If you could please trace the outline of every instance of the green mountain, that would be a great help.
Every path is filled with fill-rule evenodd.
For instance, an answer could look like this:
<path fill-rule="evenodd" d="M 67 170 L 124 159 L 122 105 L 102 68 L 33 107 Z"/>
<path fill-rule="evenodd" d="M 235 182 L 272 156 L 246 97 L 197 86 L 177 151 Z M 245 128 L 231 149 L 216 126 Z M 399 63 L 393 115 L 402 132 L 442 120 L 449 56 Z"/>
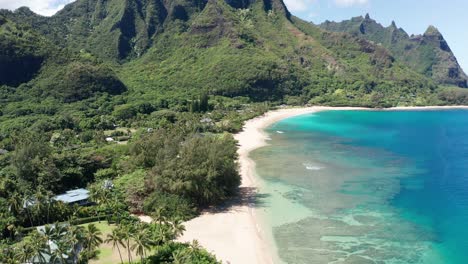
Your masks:
<path fill-rule="evenodd" d="M 448 45 L 440 51 L 431 47 L 445 43 L 435 30 L 429 30 L 421 40 L 412 56 L 402 58 L 391 48 L 355 34 L 328 31 L 291 15 L 282 0 L 76 0 L 52 17 L 43 17 L 24 7 L 14 11 L 0 10 L 0 253 L 0 263 L 17 263 L 18 252 L 24 254 L 31 244 L 37 245 L 34 236 L 17 236 L 26 227 L 78 218 L 75 223 L 85 223 L 110 217 L 116 222 L 132 223 L 130 213 L 154 215 L 161 219 L 177 220 L 171 228 L 178 226 L 179 221 L 191 218 L 201 209 L 218 204 L 239 192 L 240 177 L 237 166 L 236 142 L 230 133 L 241 131 L 243 122 L 282 104 L 383 107 L 417 105 L 468 104 L 468 90 L 438 84 L 463 84 L 461 71 L 452 70 L 453 81 L 440 81 L 436 65 L 445 65 L 455 57 L 446 57 Z M 75 207 L 47 206 L 52 196 L 76 188 L 90 188 L 97 204 L 77 211 Z M 174 256 L 190 246 L 173 243 L 165 234 L 155 254 L 142 262 L 172 262 Z M 189 263 L 216 263 L 212 255 L 193 253 Z M 34 210 L 20 206 L 34 200 Z M 395 38 L 407 38 L 399 30 Z M 152 229 L 161 236 L 162 227 Z M 86 260 L 94 250 L 86 249 Z M 113 181 L 114 188 L 109 188 L 109 179 Z M 405 45 L 397 40 L 394 46 Z"/>
<path fill-rule="evenodd" d="M 39 35 L 31 31 L 18 26 L 0 15 L 0 73 L 0 83 L 14 86 L 24 82 L 28 82 L 36 75 L 45 59 L 48 52 L 47 45 L 47 40 Z"/>
<path fill-rule="evenodd" d="M 127 90 L 125 99 L 135 102 L 145 102 L 165 99 L 177 104 L 204 93 L 216 96 L 233 97 L 246 97 L 253 101 L 270 101 L 300 104 L 307 103 L 341 105 L 379 106 L 430 104 L 440 103 L 436 85 L 428 77 L 432 77 L 439 83 L 465 85 L 464 75 L 453 56 L 446 56 L 447 50 L 434 51 L 431 47 L 440 39 L 435 32 L 428 31 L 418 43 L 401 30 L 393 29 L 394 35 L 389 41 L 384 33 L 381 38 L 387 43 L 395 43 L 395 50 L 405 46 L 399 39 L 407 39 L 413 46 L 407 48 L 412 55 L 398 56 L 394 49 L 357 36 L 327 31 L 290 15 L 282 0 L 117 0 L 111 1 L 78 0 L 51 17 L 45 17 L 34 14 L 27 8 L 21 8 L 13 12 L 4 10 L 0 12 L 10 23 L 15 23 L 46 41 L 63 55 L 45 57 L 31 69 L 30 78 L 21 78 L 0 84 L 16 86 L 22 82 L 30 85 L 32 91 L 39 90 L 42 97 L 52 96 L 68 102 L 89 98 L 98 93 L 119 94 Z M 65 94 L 54 91 L 57 84 L 66 85 Z M 76 80 L 89 82 L 84 84 L 91 87 L 82 91 Z M 58 65 L 62 65 L 51 74 L 47 71 Z M 363 27 L 372 32 L 381 32 L 377 29 L 372 30 Z M 56 62 L 63 57 L 66 62 Z M 445 43 L 441 38 L 438 43 Z M 109 88 L 115 85 L 119 88 Z"/>
<path fill-rule="evenodd" d="M 458 63 L 448 44 L 438 29 L 430 25 L 423 35 L 413 35 L 409 36 L 402 28 L 398 28 L 394 22 L 386 28 L 374 20 L 367 14 L 365 17 L 355 17 L 349 20 L 338 22 L 333 22 L 327 21 L 319 25 L 322 29 L 335 32 L 345 32 L 372 41 L 385 47 L 391 51 L 393 56 L 407 65 L 416 71 L 430 77 L 438 83 L 449 85 L 455 85 L 464 88 L 468 88 L 468 78 Z"/>

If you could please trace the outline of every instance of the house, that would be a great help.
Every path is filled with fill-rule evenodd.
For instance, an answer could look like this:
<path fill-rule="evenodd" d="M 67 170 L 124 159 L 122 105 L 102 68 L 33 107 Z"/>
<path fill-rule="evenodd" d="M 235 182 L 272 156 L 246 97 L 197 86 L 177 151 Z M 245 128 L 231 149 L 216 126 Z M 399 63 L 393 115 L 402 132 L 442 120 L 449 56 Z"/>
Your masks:
<path fill-rule="evenodd" d="M 66 193 L 55 196 L 53 199 L 57 201 L 60 201 L 66 204 L 76 204 L 82 206 L 88 205 L 92 203 L 89 200 L 90 195 L 88 190 L 84 189 L 78 189 L 74 190 L 68 191 Z"/>
<path fill-rule="evenodd" d="M 56 201 L 59 201 L 68 204 L 72 205 L 75 204 L 82 206 L 86 206 L 92 204 L 92 203 L 89 199 L 90 195 L 88 190 L 82 188 L 82 189 L 71 190 L 66 192 L 66 193 L 58 195 L 52 198 Z M 24 201 L 23 204 L 23 208 L 27 208 L 36 204 L 37 201 L 35 197 L 30 197 L 30 198 Z"/>
<path fill-rule="evenodd" d="M 58 248 L 58 244 L 57 246 L 58 241 L 51 239 L 47 241 L 49 249 L 50 247 L 50 252 L 45 252 L 41 253 L 41 257 L 37 256 L 33 258 L 25 264 L 37 264 L 44 263 L 44 259 L 46 263 L 53 263 L 51 257 L 50 253 L 54 253 Z M 75 243 L 68 251 L 63 257 L 66 261 L 62 264 L 74 264 L 78 263 L 78 254 L 82 251 L 83 247 L 80 243 Z M 35 228 L 39 233 L 44 234 L 46 233 L 46 226 L 39 226 Z M 51 230 L 54 230 L 58 227 L 57 224 L 54 224 L 49 226 Z M 62 227 L 66 227 L 68 224 L 58 224 Z M 60 236 L 64 236 L 66 233 L 60 233 Z"/>

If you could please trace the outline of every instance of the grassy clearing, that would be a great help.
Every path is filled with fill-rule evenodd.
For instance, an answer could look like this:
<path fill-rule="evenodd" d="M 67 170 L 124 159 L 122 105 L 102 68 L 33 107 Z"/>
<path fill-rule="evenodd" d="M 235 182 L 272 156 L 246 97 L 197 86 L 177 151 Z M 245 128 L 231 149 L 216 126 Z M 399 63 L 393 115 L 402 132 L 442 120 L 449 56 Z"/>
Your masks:
<path fill-rule="evenodd" d="M 117 248 L 113 248 L 112 243 L 104 243 L 98 248 L 99 252 L 96 258 L 88 262 L 91 264 L 114 264 L 121 263 L 121 258 L 120 260 L 119 252 Z M 108 234 L 111 234 L 112 230 L 116 227 L 114 224 L 110 224 L 106 221 L 102 221 L 100 222 L 94 222 L 86 224 L 80 225 L 85 227 L 90 224 L 94 224 L 102 233 L 102 239 L 105 240 Z M 128 253 L 127 249 L 120 246 L 121 255 L 124 263 L 128 263 Z M 133 261 L 141 259 L 134 253 L 136 252 L 132 252 L 131 257 Z M 154 251 L 150 251 L 148 253 L 154 253 Z"/>

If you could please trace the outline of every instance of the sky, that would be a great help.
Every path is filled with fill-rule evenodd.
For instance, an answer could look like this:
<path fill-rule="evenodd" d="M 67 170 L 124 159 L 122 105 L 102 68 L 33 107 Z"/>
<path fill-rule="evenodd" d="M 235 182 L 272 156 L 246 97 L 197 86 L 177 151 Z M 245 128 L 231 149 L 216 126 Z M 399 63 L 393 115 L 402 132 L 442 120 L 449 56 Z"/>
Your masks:
<path fill-rule="evenodd" d="M 385 26 L 390 25 L 393 19 L 397 26 L 402 28 L 409 34 L 420 34 L 424 33 L 429 25 L 433 25 L 439 29 L 448 43 L 465 72 L 468 73 L 468 0 L 361 0 L 284 0 L 291 13 L 305 20 L 314 22 L 316 24 L 324 22 L 325 20 L 338 21 L 346 20 L 353 17 L 369 13 L 370 17 Z"/>
<path fill-rule="evenodd" d="M 335 21 L 340 21 L 348 19 L 355 16 L 364 15 L 369 12 L 370 17 L 388 27 L 393 19 L 398 27 L 402 27 L 408 34 L 423 34 L 429 25 L 435 25 L 444 36 L 465 72 L 468 72 L 468 0 L 351 0 L 284 0 L 291 13 L 305 20 L 313 22 L 317 24 L 326 20 Z M 21 6 L 27 6 L 37 13 L 48 16 L 52 15 L 74 0 L 0 0 L 0 8 L 11 9 L 15 9 Z"/>

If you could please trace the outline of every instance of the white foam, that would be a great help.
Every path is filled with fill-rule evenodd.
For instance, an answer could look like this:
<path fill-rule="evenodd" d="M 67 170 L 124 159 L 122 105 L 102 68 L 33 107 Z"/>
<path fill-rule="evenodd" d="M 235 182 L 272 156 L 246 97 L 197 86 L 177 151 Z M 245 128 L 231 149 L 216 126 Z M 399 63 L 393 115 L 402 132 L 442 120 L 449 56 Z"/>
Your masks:
<path fill-rule="evenodd" d="M 275 131 L 279 134 L 283 134 L 285 132 L 281 131 Z"/>
<path fill-rule="evenodd" d="M 314 170 L 312 171 L 322 170 L 324 167 L 314 165 L 308 164 L 303 164 L 307 170 Z"/>

